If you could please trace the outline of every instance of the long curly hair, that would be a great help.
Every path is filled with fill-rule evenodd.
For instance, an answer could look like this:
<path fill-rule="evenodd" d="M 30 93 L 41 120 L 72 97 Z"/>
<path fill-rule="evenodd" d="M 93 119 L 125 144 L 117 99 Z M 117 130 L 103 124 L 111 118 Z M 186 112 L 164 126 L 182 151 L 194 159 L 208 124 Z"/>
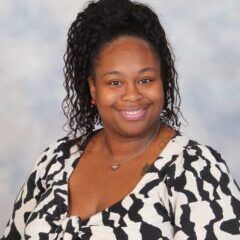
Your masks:
<path fill-rule="evenodd" d="M 164 106 L 160 116 L 161 121 L 175 128 L 180 128 L 179 116 L 181 99 L 179 93 L 179 89 L 177 79 L 177 73 L 174 66 L 174 56 L 165 35 L 165 31 L 161 25 L 157 16 L 149 7 L 143 4 L 126 0 L 100 0 L 96 2 L 90 2 L 84 11 L 80 12 L 71 26 L 68 33 L 67 46 L 66 52 L 64 55 L 64 60 L 65 64 L 64 69 L 65 80 L 64 84 L 67 94 L 63 101 L 62 106 L 64 113 L 68 120 L 66 124 L 69 128 L 69 135 L 72 134 L 76 137 L 80 135 L 85 135 L 93 133 L 96 125 L 102 123 L 96 107 L 91 105 L 91 98 L 88 80 L 89 76 L 94 76 L 94 62 L 104 46 L 120 36 L 133 36 L 147 41 L 153 48 L 159 57 L 165 97 L 164 102 Z"/>

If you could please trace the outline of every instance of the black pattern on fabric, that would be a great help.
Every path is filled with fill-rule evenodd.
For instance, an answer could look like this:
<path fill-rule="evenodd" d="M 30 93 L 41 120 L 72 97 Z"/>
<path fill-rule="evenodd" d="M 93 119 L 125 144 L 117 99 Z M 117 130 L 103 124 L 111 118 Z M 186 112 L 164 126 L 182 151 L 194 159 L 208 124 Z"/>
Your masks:
<path fill-rule="evenodd" d="M 167 145 L 136 186 L 133 191 L 113 205 L 83 221 L 79 216 L 68 216 L 68 180 L 80 158 L 82 151 L 78 151 L 76 144 L 72 144 L 72 140 L 67 137 L 60 139 L 44 151 L 36 162 L 28 180 L 22 188 L 15 202 L 12 216 L 8 223 L 2 240 L 17 240 L 21 239 L 32 240 L 132 240 L 216 240 L 240 240 L 240 195 L 239 188 L 232 178 L 226 165 L 220 154 L 211 148 L 200 144 L 193 140 L 189 140 L 178 133 Z"/>

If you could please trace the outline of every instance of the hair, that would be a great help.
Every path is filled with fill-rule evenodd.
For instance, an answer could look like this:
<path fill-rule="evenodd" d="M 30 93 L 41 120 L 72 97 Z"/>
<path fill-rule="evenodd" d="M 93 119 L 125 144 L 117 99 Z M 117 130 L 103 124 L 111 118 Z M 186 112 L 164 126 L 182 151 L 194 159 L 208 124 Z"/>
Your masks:
<path fill-rule="evenodd" d="M 149 43 L 156 53 L 160 62 L 161 76 L 163 81 L 164 91 L 164 106 L 160 116 L 161 121 L 175 128 L 179 128 L 181 124 L 179 121 L 180 105 L 181 101 L 177 79 L 178 76 L 174 66 L 174 56 L 171 48 L 166 38 L 165 32 L 159 21 L 157 15 L 147 6 L 143 4 L 126 0 L 100 0 L 96 2 L 90 2 L 84 11 L 80 12 L 71 26 L 68 32 L 67 47 L 64 57 L 65 64 L 64 69 L 65 80 L 64 85 L 67 93 L 62 104 L 62 108 L 68 121 L 65 125 L 68 125 L 70 130 L 69 135 L 72 134 L 75 136 L 92 134 L 97 124 L 103 124 L 96 107 L 91 104 L 91 98 L 88 80 L 89 76 L 94 76 L 94 63 L 103 47 L 119 37 L 124 36 L 130 36 L 142 39 Z"/>

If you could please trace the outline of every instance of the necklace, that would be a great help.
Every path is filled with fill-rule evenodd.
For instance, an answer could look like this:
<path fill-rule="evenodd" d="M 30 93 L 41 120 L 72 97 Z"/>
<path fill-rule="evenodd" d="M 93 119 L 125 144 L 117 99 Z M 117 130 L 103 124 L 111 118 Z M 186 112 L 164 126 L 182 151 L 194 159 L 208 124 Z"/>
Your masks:
<path fill-rule="evenodd" d="M 113 163 L 111 166 L 111 169 L 114 171 L 119 169 L 121 165 L 125 163 L 130 160 L 134 159 L 145 151 L 151 144 L 155 138 L 158 132 L 159 132 L 160 126 L 160 124 L 161 126 L 160 121 L 156 130 L 151 138 L 144 147 L 131 156 L 125 158 L 119 162 L 119 160 L 117 163 Z M 104 133 L 104 144 L 106 148 L 106 138 Z"/>

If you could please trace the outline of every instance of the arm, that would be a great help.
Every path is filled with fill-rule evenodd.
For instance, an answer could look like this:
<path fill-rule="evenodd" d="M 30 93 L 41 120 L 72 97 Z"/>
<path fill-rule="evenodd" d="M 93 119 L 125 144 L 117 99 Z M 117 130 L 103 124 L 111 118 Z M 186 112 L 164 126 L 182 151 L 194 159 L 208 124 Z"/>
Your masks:
<path fill-rule="evenodd" d="M 27 221 L 28 217 L 31 212 L 35 207 L 38 201 L 41 197 L 45 190 L 45 185 L 44 178 L 46 168 L 49 162 L 53 158 L 52 148 L 47 148 L 39 157 L 34 166 L 27 181 L 23 186 L 20 191 L 15 201 L 12 215 L 6 227 L 4 235 L 1 240 L 7 239 L 12 240 L 24 239 L 24 233 L 25 225 Z"/>
<path fill-rule="evenodd" d="M 207 239 L 216 240 L 235 240 L 240 239 L 240 193 L 237 185 L 232 178 L 224 161 L 217 152 L 210 148 L 190 141 L 188 146 L 184 149 L 182 154 L 171 167 L 170 171 L 171 175 L 166 182 L 170 199 L 170 203 L 174 220 L 175 226 L 174 240 L 196 239 L 199 240 Z"/>

